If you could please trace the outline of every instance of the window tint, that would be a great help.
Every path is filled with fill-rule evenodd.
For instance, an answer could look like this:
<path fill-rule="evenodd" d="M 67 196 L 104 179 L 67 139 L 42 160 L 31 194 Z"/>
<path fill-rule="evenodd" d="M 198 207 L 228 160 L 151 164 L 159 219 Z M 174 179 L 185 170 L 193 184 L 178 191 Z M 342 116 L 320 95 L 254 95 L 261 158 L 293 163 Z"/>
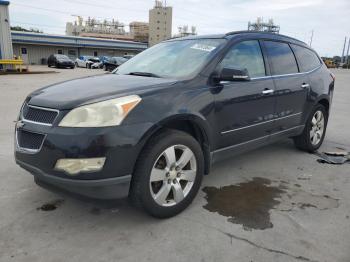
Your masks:
<path fill-rule="evenodd" d="M 312 51 L 306 48 L 299 46 L 295 45 L 291 45 L 296 56 L 300 67 L 301 71 L 304 72 L 310 71 L 314 69 L 320 65 L 320 61 L 317 55 Z"/>
<path fill-rule="evenodd" d="M 251 78 L 265 76 L 265 67 L 263 58 L 259 43 L 257 40 L 253 40 L 251 41 L 245 41 L 238 44 L 232 47 L 230 51 L 227 53 L 220 66 L 222 68 L 227 67 L 232 68 L 243 69 L 247 69 L 249 75 Z"/>
<path fill-rule="evenodd" d="M 281 75 L 286 74 L 297 73 L 298 69 L 294 55 L 288 44 L 279 42 L 267 41 L 265 41 L 265 46 L 267 50 L 267 52 L 271 65 L 272 74 L 275 75 Z"/>

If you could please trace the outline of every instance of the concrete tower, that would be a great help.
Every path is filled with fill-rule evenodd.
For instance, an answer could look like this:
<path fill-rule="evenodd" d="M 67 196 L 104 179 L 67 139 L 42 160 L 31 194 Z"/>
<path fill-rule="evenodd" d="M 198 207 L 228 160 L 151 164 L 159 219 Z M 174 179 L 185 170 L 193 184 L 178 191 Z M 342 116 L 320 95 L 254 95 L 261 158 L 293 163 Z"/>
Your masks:
<path fill-rule="evenodd" d="M 13 52 L 11 34 L 10 26 L 9 13 L 8 7 L 10 3 L 7 1 L 0 0 L 0 59 L 13 59 Z"/>
<path fill-rule="evenodd" d="M 154 8 L 149 11 L 149 46 L 155 45 L 156 44 L 164 40 L 169 39 L 171 38 L 172 34 L 172 7 L 168 7 L 165 5 L 160 1 L 156 0 Z"/>

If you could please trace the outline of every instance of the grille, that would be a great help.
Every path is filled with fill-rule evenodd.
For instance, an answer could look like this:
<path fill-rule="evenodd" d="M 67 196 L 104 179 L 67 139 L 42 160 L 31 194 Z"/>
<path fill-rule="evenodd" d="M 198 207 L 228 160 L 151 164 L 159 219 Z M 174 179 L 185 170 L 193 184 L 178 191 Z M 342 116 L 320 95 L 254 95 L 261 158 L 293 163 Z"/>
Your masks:
<path fill-rule="evenodd" d="M 45 137 L 45 135 L 41 134 L 34 133 L 23 130 L 17 130 L 17 140 L 19 147 L 26 149 L 34 150 L 38 150 L 40 149 L 42 144 Z"/>
<path fill-rule="evenodd" d="M 51 125 L 54 121 L 58 114 L 58 112 L 53 110 L 45 109 L 29 106 L 26 104 L 23 108 L 23 117 L 26 121 L 27 120 L 39 123 Z"/>

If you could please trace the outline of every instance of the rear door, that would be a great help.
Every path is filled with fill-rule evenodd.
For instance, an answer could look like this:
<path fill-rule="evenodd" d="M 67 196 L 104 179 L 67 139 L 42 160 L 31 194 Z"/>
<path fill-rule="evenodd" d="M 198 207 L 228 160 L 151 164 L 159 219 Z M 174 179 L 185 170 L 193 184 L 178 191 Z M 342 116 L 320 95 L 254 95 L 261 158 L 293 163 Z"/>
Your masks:
<path fill-rule="evenodd" d="M 300 73 L 295 56 L 289 44 L 285 42 L 272 41 L 264 41 L 264 45 L 268 58 L 275 87 L 276 102 L 275 119 L 273 133 L 291 129 L 302 124 L 302 115 L 306 102 L 309 85 L 309 79 L 307 75 Z"/>
<path fill-rule="evenodd" d="M 232 46 L 218 67 L 218 71 L 225 67 L 247 69 L 251 80 L 249 81 L 235 81 L 222 83 L 222 89 L 215 97 L 215 103 L 216 127 L 219 134 L 219 148 L 227 147 L 244 143 L 244 142 L 253 141 L 258 138 L 267 139 L 273 124 L 274 107 L 275 105 L 274 84 L 272 78 L 267 76 L 264 57 L 258 40 L 246 40 Z"/>

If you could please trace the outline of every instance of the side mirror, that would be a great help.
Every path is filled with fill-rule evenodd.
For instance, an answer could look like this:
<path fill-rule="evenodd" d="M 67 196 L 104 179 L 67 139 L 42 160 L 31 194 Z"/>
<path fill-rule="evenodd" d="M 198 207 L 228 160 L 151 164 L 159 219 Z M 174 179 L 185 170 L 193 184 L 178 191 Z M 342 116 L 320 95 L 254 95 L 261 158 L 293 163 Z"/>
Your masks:
<path fill-rule="evenodd" d="M 219 76 L 219 80 L 222 81 L 249 81 L 250 79 L 249 73 L 248 73 L 247 69 L 227 68 L 223 68 L 220 73 Z"/>

